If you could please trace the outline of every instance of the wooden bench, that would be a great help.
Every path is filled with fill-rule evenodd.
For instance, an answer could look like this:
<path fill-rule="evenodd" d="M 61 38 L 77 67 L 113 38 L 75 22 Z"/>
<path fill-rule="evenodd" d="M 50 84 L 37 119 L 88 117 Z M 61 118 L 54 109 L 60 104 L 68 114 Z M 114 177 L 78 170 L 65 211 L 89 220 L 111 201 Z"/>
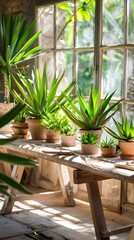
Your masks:
<path fill-rule="evenodd" d="M 86 183 L 87 190 L 91 211 L 95 229 L 96 235 L 97 240 L 110 240 L 110 236 L 124 232 L 130 230 L 133 226 L 131 225 L 108 231 L 103 210 L 99 189 L 98 185 L 98 181 L 112 178 L 117 179 L 124 182 L 134 183 L 134 171 L 126 169 L 118 168 L 114 165 L 121 161 L 119 157 L 112 159 L 112 160 L 100 157 L 90 157 L 82 155 L 81 156 L 80 147 L 76 147 L 76 149 L 70 150 L 66 148 L 61 147 L 60 143 L 56 148 L 54 144 L 48 144 L 40 141 L 26 140 L 18 140 L 10 144 L 0 147 L 0 152 L 7 152 L 11 154 L 18 155 L 22 155 L 29 158 L 36 159 L 42 159 L 57 163 L 57 169 L 61 188 L 64 200 L 66 205 L 71 206 L 75 206 L 75 202 L 73 196 L 73 192 L 70 184 L 70 180 L 68 172 L 68 166 L 75 169 L 73 173 L 74 183 L 79 184 Z M 9 165 L 5 167 L 6 173 L 11 175 L 15 179 L 20 182 L 24 169 L 24 167 L 20 166 L 13 166 L 12 171 Z M 6 196 L 2 210 L 2 214 L 8 213 L 12 211 L 13 206 L 15 199 L 10 198 Z M 10 189 L 8 190 L 16 194 L 16 190 Z M 66 178 L 63 177 L 66 175 Z"/>

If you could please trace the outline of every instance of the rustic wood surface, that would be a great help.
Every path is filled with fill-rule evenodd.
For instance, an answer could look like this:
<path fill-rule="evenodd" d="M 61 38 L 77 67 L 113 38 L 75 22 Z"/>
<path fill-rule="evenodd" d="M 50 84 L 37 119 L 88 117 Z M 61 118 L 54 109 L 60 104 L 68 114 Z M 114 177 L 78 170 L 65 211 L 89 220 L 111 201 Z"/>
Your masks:
<path fill-rule="evenodd" d="M 84 170 L 88 170 L 91 173 L 106 177 L 107 178 L 112 178 L 127 182 L 134 183 L 134 171 L 132 170 L 125 169 L 121 168 L 118 168 L 114 165 L 121 161 L 121 160 L 120 157 L 111 158 L 107 158 L 99 156 L 88 156 L 82 155 L 80 149 L 80 145 L 74 148 L 67 148 L 63 147 L 62 148 L 60 144 L 54 144 L 46 143 L 42 141 L 24 140 L 17 140 L 12 143 L 7 145 L 4 145 L 0 147 L 0 151 L 8 150 L 9 153 L 18 155 L 20 154 L 24 156 L 29 157 L 36 159 L 40 158 L 49 160 L 50 161 L 58 163 L 71 167 L 78 169 Z M 123 160 L 122 160 L 123 163 L 125 161 Z"/>

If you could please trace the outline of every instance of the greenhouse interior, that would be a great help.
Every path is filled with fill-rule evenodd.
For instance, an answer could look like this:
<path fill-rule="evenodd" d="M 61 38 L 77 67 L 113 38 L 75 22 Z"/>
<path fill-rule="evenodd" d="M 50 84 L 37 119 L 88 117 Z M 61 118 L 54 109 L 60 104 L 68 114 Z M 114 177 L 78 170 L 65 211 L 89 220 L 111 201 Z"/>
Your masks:
<path fill-rule="evenodd" d="M 0 120 L 0 240 L 129 240 L 134 240 L 134 26 L 134 0 L 74 0 L 70 1 L 56 0 L 0 0 Z"/>

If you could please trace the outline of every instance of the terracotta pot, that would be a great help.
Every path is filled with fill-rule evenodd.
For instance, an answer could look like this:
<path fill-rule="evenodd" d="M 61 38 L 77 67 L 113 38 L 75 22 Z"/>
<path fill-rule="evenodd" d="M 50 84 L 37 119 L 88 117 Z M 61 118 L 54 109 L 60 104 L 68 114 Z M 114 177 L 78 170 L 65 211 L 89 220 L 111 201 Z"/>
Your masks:
<path fill-rule="evenodd" d="M 42 125 L 40 120 L 36 119 L 29 119 L 31 118 L 27 119 L 26 121 L 28 124 L 32 139 L 37 140 L 45 140 L 46 138 L 46 128 Z"/>
<path fill-rule="evenodd" d="M 114 156 L 116 152 L 116 146 L 111 146 L 113 147 L 101 148 L 101 155 L 104 156 Z"/>
<path fill-rule="evenodd" d="M 124 159 L 132 159 L 130 158 L 134 159 L 134 142 L 130 142 L 120 141 L 119 144 L 121 151 L 121 158 Z"/>
<path fill-rule="evenodd" d="M 83 154 L 87 154 L 91 155 L 99 153 L 98 152 L 98 146 L 95 144 L 81 144 L 82 155 Z"/>
<path fill-rule="evenodd" d="M 100 151 L 100 147 L 98 146 L 100 146 L 101 138 L 103 131 L 101 130 L 86 130 L 80 129 L 80 135 L 82 136 L 86 133 L 92 133 L 92 132 L 96 135 L 98 135 L 98 139 L 96 143 L 97 144 L 91 145 L 93 144 L 89 144 L 89 145 L 93 146 L 90 148 L 95 148 L 95 150 L 94 149 L 93 152 L 95 151 L 95 154 L 96 154 Z M 86 145 L 87 145 L 87 144 L 83 144 Z M 86 148 L 88 147 L 83 147 Z"/>
<path fill-rule="evenodd" d="M 46 142 L 48 142 L 52 143 L 59 142 L 61 140 L 60 135 L 60 131 L 56 131 L 52 129 L 47 129 L 46 134 Z"/>
<path fill-rule="evenodd" d="M 66 136 L 62 135 L 61 138 L 61 144 L 62 146 L 71 147 L 76 145 L 76 136 L 74 135 L 70 136 Z"/>
<path fill-rule="evenodd" d="M 19 138 L 26 139 L 30 138 L 29 127 L 28 128 L 28 123 L 11 122 L 12 127 L 11 128 L 13 133 L 12 134 L 13 137 L 17 137 Z"/>

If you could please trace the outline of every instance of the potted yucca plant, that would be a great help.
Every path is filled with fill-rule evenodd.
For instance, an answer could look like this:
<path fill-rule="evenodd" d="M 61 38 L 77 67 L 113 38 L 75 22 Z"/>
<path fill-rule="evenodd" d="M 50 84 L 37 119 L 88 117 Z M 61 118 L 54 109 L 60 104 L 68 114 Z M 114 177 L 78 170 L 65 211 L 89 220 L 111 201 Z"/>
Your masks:
<path fill-rule="evenodd" d="M 25 102 L 27 110 L 28 117 L 27 121 L 30 129 L 31 134 L 33 139 L 46 139 L 46 133 L 45 129 L 46 127 L 41 124 L 41 119 L 46 116 L 50 115 L 58 111 L 60 107 L 61 106 L 65 103 L 65 99 L 63 94 L 69 95 L 72 91 L 73 88 L 75 84 L 75 81 L 69 84 L 67 88 L 60 95 L 56 97 L 57 92 L 59 85 L 63 79 L 64 73 L 59 74 L 59 76 L 54 75 L 54 76 L 51 82 L 51 80 L 47 78 L 47 70 L 46 65 L 45 63 L 42 75 L 40 71 L 38 68 L 34 67 L 31 77 L 31 80 L 28 76 L 24 75 L 23 75 L 20 71 L 18 75 L 20 82 L 20 84 L 15 78 L 14 80 L 17 86 L 19 91 L 21 92 L 21 96 L 16 92 L 18 91 L 13 90 L 12 93 L 15 99 L 17 99 L 17 102 Z M 48 88 L 48 83 L 50 80 L 51 84 Z M 35 130 L 34 132 L 32 131 Z M 41 137 L 40 135 L 41 132 Z"/>
<path fill-rule="evenodd" d="M 3 73 L 5 77 L 5 81 L 7 81 L 8 91 L 5 101 L 10 102 L 10 94 L 13 77 L 16 73 L 17 69 L 15 68 L 18 67 L 23 63 L 23 68 L 28 65 L 26 61 L 38 55 L 41 49 L 41 47 L 35 44 L 39 35 L 40 35 L 41 31 L 39 31 L 35 33 L 33 33 L 35 28 L 36 21 L 32 21 L 28 20 L 25 16 L 15 15 L 2 16 L 1 14 L 0 19 L 0 73 Z"/>
<path fill-rule="evenodd" d="M 109 120 L 115 113 L 117 110 L 118 104 L 122 101 L 120 100 L 115 103 L 110 103 L 111 100 L 115 92 L 109 95 L 108 94 L 103 98 L 105 99 L 100 100 L 99 95 L 99 91 L 97 87 L 93 89 L 89 88 L 89 94 L 88 99 L 85 99 L 80 89 L 79 89 L 77 98 L 77 102 L 76 99 L 73 100 L 64 94 L 65 98 L 66 98 L 67 104 L 62 106 L 62 109 L 71 120 L 75 124 L 80 128 L 80 131 L 82 135 L 86 132 L 88 131 L 90 133 L 95 131 L 95 134 L 98 134 L 98 142 L 100 141 L 102 132 L 102 128 Z"/>
<path fill-rule="evenodd" d="M 13 103 L 11 101 L 11 87 L 12 89 L 14 83 L 13 80 L 13 76 L 16 75 L 17 70 L 20 66 L 20 64 L 22 69 L 22 62 L 23 64 L 23 70 L 25 66 L 28 72 L 28 69 L 29 63 L 26 61 L 40 54 L 41 47 L 36 44 L 37 39 L 41 32 L 42 31 L 39 31 L 35 33 L 34 32 L 36 21 L 32 21 L 28 20 L 25 16 L 15 15 L 10 15 L 2 16 L 1 14 L 0 19 L 0 70 L 1 78 L 5 79 L 4 80 L 4 82 L 5 92 L 3 102 L 0 103 L 0 117 L 4 115 L 7 112 L 13 107 Z M 2 133 L 7 133 L 11 132 L 11 124 L 9 123 L 3 127 L 0 131 Z"/>
<path fill-rule="evenodd" d="M 126 118 L 122 118 L 122 120 L 120 122 L 116 120 L 113 118 L 114 123 L 115 127 L 115 131 L 106 126 L 104 128 L 107 132 L 109 134 L 114 138 L 118 140 L 119 142 L 119 146 L 121 150 L 121 158 L 130 159 L 134 159 L 134 125 L 132 120 L 128 120 L 127 117 Z"/>
<path fill-rule="evenodd" d="M 110 138 L 106 137 L 104 140 L 104 138 L 102 139 L 100 144 L 101 152 L 102 156 L 110 157 L 115 156 L 116 152 L 116 147 L 117 143 L 114 138 Z"/>

